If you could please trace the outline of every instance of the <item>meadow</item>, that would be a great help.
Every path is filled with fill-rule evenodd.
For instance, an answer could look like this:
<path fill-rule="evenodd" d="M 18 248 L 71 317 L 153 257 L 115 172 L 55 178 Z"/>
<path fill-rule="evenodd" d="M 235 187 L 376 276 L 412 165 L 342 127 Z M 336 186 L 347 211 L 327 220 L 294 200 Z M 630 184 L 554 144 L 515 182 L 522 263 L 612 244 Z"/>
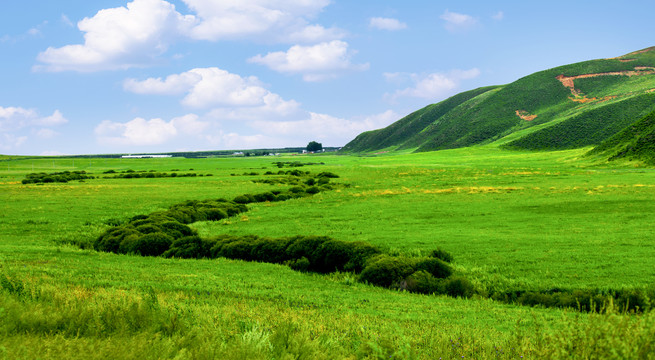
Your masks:
<path fill-rule="evenodd" d="M 608 303 L 598 312 L 526 306 L 487 298 L 489 292 L 568 290 L 611 291 L 625 289 L 652 291 L 655 274 L 655 247 L 650 216 L 655 210 L 655 170 L 632 163 L 608 163 L 584 156 L 587 149 L 547 152 L 508 151 L 489 146 L 435 152 L 382 154 L 367 157 L 328 155 L 192 159 L 0 158 L 0 357 L 15 359 L 48 358 L 310 359 L 565 358 L 654 359 L 655 315 L 650 311 L 634 314 Z M 329 236 L 340 241 L 365 241 L 392 255 L 419 256 L 440 248 L 453 255 L 452 267 L 474 284 L 479 294 L 467 299 L 386 289 L 359 282 L 354 273 L 340 272 L 325 275 L 297 272 L 284 265 L 225 259 L 170 259 L 98 252 L 87 246 L 107 229 L 132 217 L 163 210 L 187 200 L 232 199 L 240 195 L 287 189 L 288 185 L 259 183 L 266 171 L 278 172 L 277 161 L 314 162 L 299 169 L 316 173 L 328 171 L 340 176 L 335 182 L 345 185 L 302 198 L 249 204 L 247 212 L 223 220 L 191 223 L 201 236 L 252 235 L 275 238 L 299 235 Z M 22 184 L 28 173 L 82 171 L 96 178 L 61 183 Z M 107 178 L 106 171 L 123 172 L 128 170 L 163 173 L 196 173 L 201 176 L 134 178 Z"/>

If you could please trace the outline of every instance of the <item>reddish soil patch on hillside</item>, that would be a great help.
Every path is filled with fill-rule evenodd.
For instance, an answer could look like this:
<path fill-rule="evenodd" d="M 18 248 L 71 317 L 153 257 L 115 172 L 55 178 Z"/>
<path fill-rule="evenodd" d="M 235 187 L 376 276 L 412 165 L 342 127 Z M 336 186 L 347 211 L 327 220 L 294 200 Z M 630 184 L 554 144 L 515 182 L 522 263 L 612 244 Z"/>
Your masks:
<path fill-rule="evenodd" d="M 537 115 L 533 115 L 524 110 L 516 110 L 516 115 L 523 120 L 527 121 L 531 121 L 537 118 Z"/>
<path fill-rule="evenodd" d="M 576 102 L 583 103 L 599 100 L 596 98 L 588 98 L 582 94 L 580 90 L 576 89 L 574 81 L 577 79 L 589 78 L 603 76 L 629 76 L 627 77 L 649 75 L 655 74 L 655 67 L 638 66 L 634 68 L 634 70 L 610 72 L 570 76 L 560 75 L 556 77 L 565 87 L 569 88 L 573 97 L 569 99 Z M 614 98 L 616 96 L 609 96 L 602 99 L 604 101 Z M 651 50 L 644 50 L 641 52 L 649 51 Z"/>

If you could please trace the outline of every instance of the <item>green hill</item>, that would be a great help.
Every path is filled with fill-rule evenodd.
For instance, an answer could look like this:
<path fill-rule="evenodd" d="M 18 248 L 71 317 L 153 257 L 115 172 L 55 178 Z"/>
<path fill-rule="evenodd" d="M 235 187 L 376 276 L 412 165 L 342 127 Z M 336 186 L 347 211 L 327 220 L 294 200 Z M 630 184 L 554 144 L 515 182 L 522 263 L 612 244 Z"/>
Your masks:
<path fill-rule="evenodd" d="M 641 161 L 650 165 L 655 165 L 655 110 L 648 115 L 624 129 L 589 152 L 589 155 L 600 155 L 609 159 L 610 161 L 620 159 L 625 159 L 633 161 Z"/>
<path fill-rule="evenodd" d="M 481 88 L 461 93 L 439 103 L 430 105 L 413 113 L 383 129 L 362 133 L 342 149 L 346 152 L 366 152 L 403 150 L 428 151 L 463 147 L 493 143 L 509 149 L 550 150 L 566 149 L 597 145 L 617 134 L 655 109 L 655 46 L 616 58 L 587 61 L 546 70 L 527 76 L 507 85 Z"/>

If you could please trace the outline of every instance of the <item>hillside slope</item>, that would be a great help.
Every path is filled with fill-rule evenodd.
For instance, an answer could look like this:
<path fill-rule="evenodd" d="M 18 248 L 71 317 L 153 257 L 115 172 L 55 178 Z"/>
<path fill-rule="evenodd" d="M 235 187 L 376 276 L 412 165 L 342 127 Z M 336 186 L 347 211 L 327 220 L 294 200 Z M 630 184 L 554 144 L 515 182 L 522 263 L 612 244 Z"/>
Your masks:
<path fill-rule="evenodd" d="M 430 105 L 409 115 L 386 128 L 361 134 L 342 149 L 346 152 L 370 152 L 384 149 L 389 151 L 407 149 L 418 151 L 427 151 L 463 147 L 496 142 L 500 146 L 516 149 L 549 150 L 574 148 L 600 144 L 655 109 L 655 46 L 616 58 L 587 61 L 546 70 L 527 76 L 507 85 L 481 88 L 461 93 L 439 103 Z"/>
<path fill-rule="evenodd" d="M 611 161 L 621 159 L 633 160 L 641 161 L 650 165 L 655 165 L 655 110 L 648 115 L 618 133 L 614 136 L 608 139 L 588 153 L 590 155 L 600 155 L 607 158 Z"/>

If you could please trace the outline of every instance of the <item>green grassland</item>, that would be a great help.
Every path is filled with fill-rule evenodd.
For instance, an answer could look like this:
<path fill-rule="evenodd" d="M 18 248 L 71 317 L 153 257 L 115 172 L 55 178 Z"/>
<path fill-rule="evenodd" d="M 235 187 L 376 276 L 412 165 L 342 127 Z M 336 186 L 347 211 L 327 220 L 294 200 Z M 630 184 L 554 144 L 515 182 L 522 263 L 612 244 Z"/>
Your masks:
<path fill-rule="evenodd" d="M 322 163 L 299 168 L 314 173 L 330 170 L 344 186 L 303 198 L 248 204 L 249 211 L 228 219 L 191 224 L 204 237 L 224 234 L 269 236 L 320 235 L 346 241 L 365 241 L 393 254 L 418 255 L 441 247 L 453 255 L 455 271 L 471 280 L 481 293 L 492 290 L 597 289 L 652 289 L 655 276 L 655 247 L 651 218 L 655 210 L 655 171 L 638 163 L 606 162 L 604 156 L 588 157 L 587 148 L 553 152 L 522 152 L 484 146 L 434 152 L 385 154 L 373 157 L 325 155 L 293 157 L 128 159 L 0 158 L 0 358 L 140 358 L 328 359 L 547 358 L 601 358 L 634 359 L 654 358 L 655 314 L 628 314 L 607 304 L 603 313 L 581 313 L 576 310 L 521 306 L 477 296 L 467 299 L 409 293 L 362 284 L 352 273 L 313 274 L 293 271 L 288 266 L 223 259 L 190 260 L 110 254 L 83 248 L 112 225 L 134 216 L 160 211 L 187 200 L 204 200 L 286 189 L 287 185 L 256 182 L 267 171 L 277 172 L 276 160 Z M 65 183 L 21 184 L 28 172 L 83 171 L 96 178 Z M 119 179 L 105 178 L 103 171 L 126 171 L 189 172 L 212 176 Z"/>

